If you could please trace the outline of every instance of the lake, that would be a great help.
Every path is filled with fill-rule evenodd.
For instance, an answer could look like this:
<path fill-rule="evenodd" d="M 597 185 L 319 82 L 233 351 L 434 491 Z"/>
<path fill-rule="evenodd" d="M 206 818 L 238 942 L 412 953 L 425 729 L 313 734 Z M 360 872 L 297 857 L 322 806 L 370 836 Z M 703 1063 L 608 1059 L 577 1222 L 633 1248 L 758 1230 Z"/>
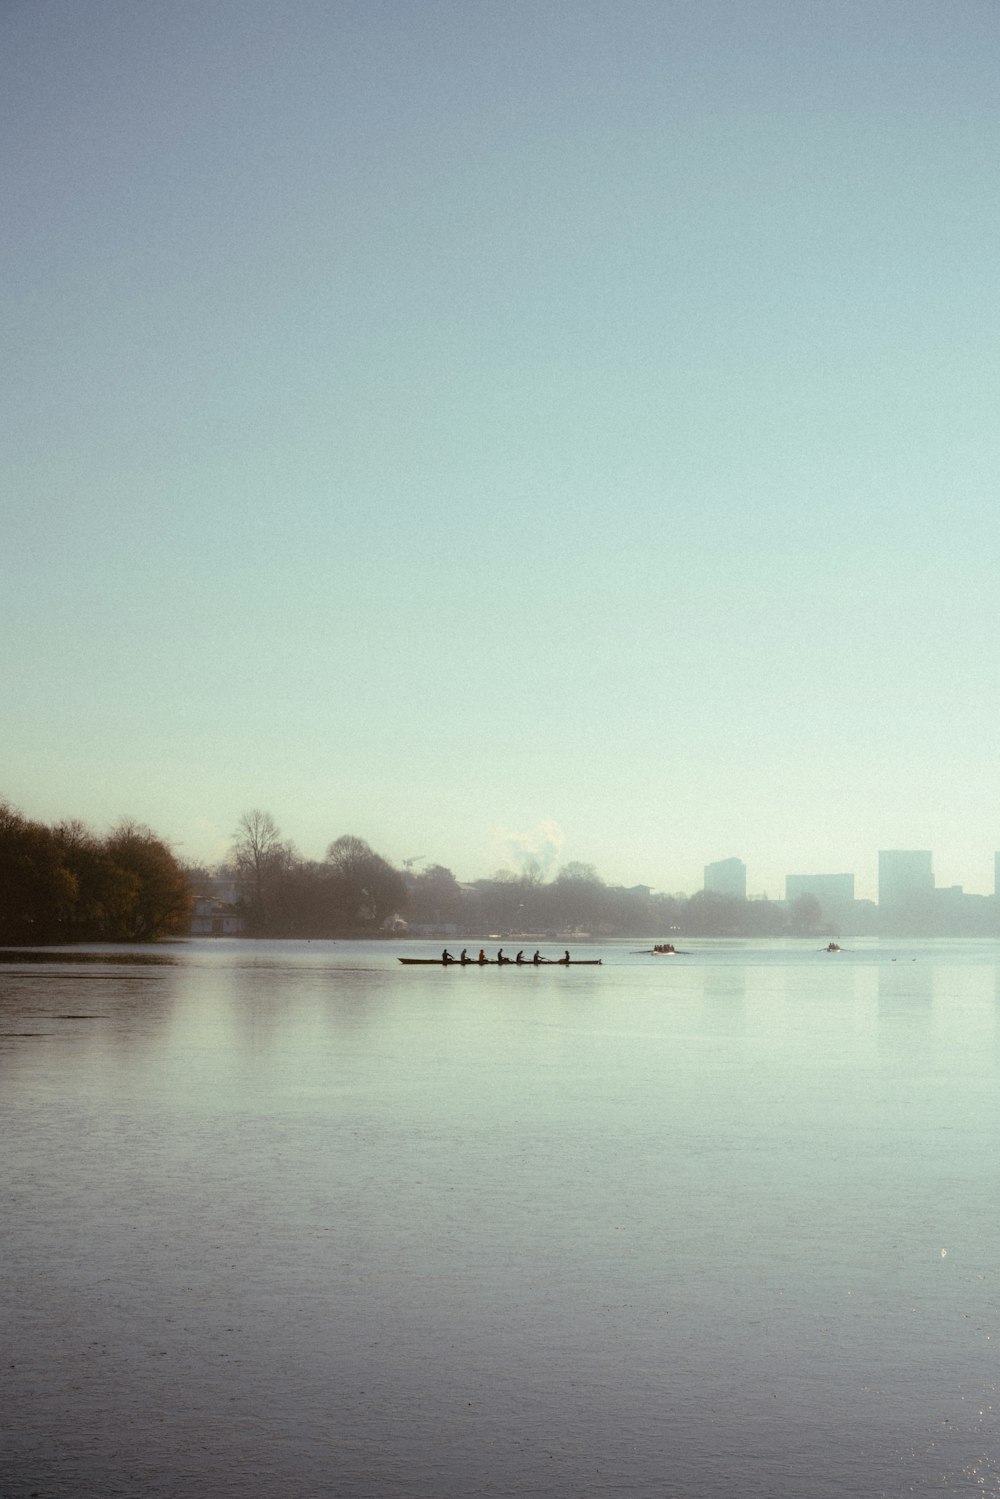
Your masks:
<path fill-rule="evenodd" d="M 1000 943 L 892 943 L 858 939 L 834 955 L 809 942 L 689 941 L 676 959 L 638 955 L 639 941 L 577 949 L 600 968 L 402 968 L 398 955 L 433 955 L 432 944 L 191 941 L 154 947 L 0 954 L 1 1296 L 0 1499 L 242 1499 L 711 1498 L 1000 1494 Z"/>

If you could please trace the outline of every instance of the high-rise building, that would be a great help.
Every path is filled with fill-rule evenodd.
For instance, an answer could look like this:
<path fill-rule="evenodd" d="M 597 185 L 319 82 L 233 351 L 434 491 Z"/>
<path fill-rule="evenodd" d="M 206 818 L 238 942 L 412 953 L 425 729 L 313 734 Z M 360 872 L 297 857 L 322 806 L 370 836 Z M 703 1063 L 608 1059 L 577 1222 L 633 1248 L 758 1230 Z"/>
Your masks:
<path fill-rule="evenodd" d="M 746 866 L 742 860 L 733 857 L 706 865 L 704 869 L 704 889 L 710 892 L 730 896 L 742 900 L 746 900 Z"/>
<path fill-rule="evenodd" d="M 879 910 L 897 915 L 913 910 L 932 896 L 934 891 L 934 881 L 931 851 L 881 850 L 878 855 L 879 883 Z"/>
<path fill-rule="evenodd" d="M 819 904 L 825 922 L 836 926 L 842 931 L 848 927 L 853 916 L 854 898 L 854 874 L 820 874 L 811 876 L 801 875 L 786 875 L 786 900 L 789 904 L 804 895 L 812 895 Z"/>

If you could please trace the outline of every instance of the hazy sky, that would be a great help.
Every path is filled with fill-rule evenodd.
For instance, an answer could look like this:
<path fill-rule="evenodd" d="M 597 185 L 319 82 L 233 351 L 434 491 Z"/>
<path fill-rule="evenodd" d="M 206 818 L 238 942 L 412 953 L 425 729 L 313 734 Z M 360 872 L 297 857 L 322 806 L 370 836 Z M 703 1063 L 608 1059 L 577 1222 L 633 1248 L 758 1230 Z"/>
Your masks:
<path fill-rule="evenodd" d="M 243 809 L 264 806 L 310 858 L 341 832 L 357 832 L 393 861 L 423 856 L 475 879 L 533 849 L 553 861 L 590 860 L 608 881 L 695 890 L 707 861 L 738 853 L 752 891 L 783 895 L 785 872 L 855 871 L 859 894 L 874 894 L 878 847 L 933 848 L 938 882 L 989 892 L 1000 835 L 998 548 L 1000 209 L 999 9 L 994 0 L 607 0 L 385 0 L 8 1 L 0 12 L 3 261 L 1 795 L 44 822 L 78 815 L 102 830 L 124 813 L 149 823 L 187 859 L 218 860 Z"/>

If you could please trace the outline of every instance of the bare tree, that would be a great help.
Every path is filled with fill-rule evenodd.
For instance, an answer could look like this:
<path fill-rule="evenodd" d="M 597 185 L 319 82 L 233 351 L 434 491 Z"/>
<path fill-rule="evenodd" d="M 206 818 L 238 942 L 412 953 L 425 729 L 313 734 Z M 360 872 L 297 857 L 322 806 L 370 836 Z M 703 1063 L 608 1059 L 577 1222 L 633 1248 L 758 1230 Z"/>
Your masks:
<path fill-rule="evenodd" d="M 241 878 L 250 886 L 254 925 L 259 928 L 266 924 L 266 896 L 269 879 L 284 864 L 287 851 L 281 840 L 280 830 L 270 813 L 255 808 L 241 815 L 234 836 L 232 854 Z"/>
<path fill-rule="evenodd" d="M 388 916 L 406 906 L 408 892 L 402 876 L 381 856 L 374 852 L 366 841 L 355 835 L 342 835 L 328 846 L 327 863 L 338 883 L 344 908 L 351 923 L 376 930 Z"/>
<path fill-rule="evenodd" d="M 459 921 L 462 904 L 462 891 L 452 871 L 448 867 L 433 864 L 411 880 L 409 890 L 412 913 L 416 920 L 429 924 L 440 925 Z"/>

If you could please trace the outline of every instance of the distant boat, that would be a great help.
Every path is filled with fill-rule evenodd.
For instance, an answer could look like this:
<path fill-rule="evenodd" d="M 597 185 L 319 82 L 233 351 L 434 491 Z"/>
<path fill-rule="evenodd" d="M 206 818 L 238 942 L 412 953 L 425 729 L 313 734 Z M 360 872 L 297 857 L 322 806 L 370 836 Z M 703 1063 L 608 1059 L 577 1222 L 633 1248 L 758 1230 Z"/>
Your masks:
<path fill-rule="evenodd" d="M 841 952 L 843 950 L 836 942 L 831 942 L 822 950 L 829 953 Z"/>

